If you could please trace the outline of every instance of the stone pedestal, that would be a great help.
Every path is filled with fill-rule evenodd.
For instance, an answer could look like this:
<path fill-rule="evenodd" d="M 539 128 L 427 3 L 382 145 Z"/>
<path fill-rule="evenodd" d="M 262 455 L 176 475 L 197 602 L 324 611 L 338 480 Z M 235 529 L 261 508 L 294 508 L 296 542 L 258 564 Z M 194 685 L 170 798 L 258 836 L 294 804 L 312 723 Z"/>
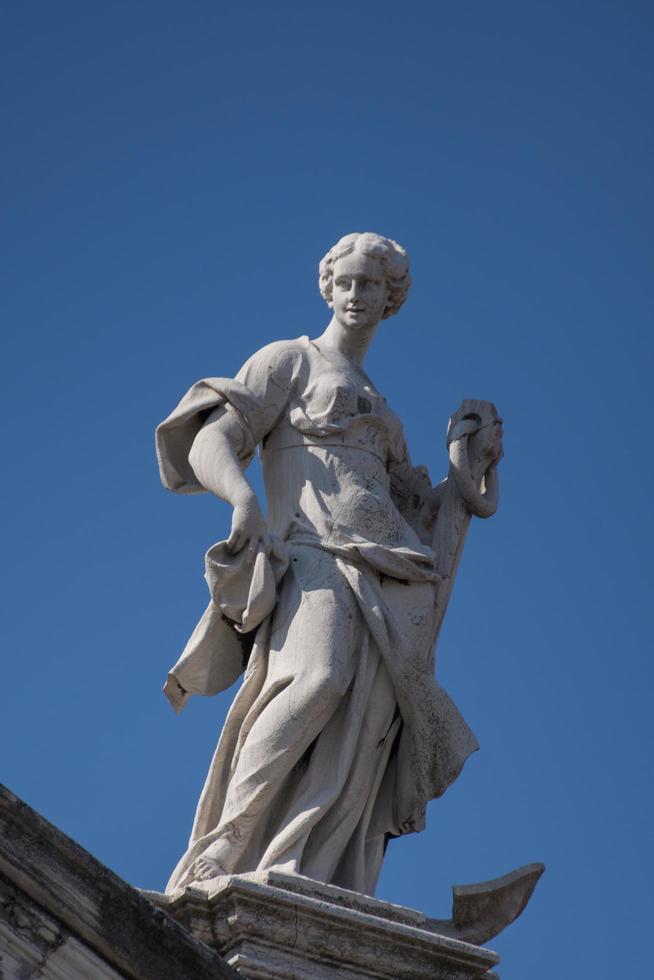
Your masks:
<path fill-rule="evenodd" d="M 473 978 L 498 979 L 491 969 L 500 960 L 495 952 L 438 934 L 423 913 L 297 876 L 271 872 L 229 876 L 193 886 L 170 897 L 148 892 L 147 897 L 168 912 L 198 939 L 217 950 L 238 973 L 247 978 L 274 978 L 280 980 L 355 980 L 378 977 L 387 980 L 468 980 Z"/>

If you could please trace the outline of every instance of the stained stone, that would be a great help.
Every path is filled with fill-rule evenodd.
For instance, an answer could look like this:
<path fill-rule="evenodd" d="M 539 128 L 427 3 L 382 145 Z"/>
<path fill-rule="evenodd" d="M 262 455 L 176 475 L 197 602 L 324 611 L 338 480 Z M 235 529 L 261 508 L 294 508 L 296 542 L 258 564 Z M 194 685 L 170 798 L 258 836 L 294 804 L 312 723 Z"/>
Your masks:
<path fill-rule="evenodd" d="M 199 802 L 188 848 L 170 877 L 167 892 L 218 876 L 268 870 L 292 872 L 351 890 L 374 894 L 388 839 L 424 829 L 427 803 L 447 791 L 479 743 L 435 675 L 435 648 L 472 515 L 489 518 L 498 506 L 497 466 L 502 454 L 502 421 L 492 403 L 467 399 L 450 420 L 447 439 L 449 470 L 445 480 L 433 486 L 426 468 L 412 463 L 400 420 L 364 369 L 364 357 L 382 321 L 400 310 L 411 283 L 406 252 L 393 240 L 367 233 L 346 235 L 320 262 L 319 289 L 334 315 L 320 336 L 277 341 L 254 353 L 235 378 L 211 377 L 196 383 L 157 430 L 157 451 L 163 486 L 178 493 L 211 492 L 234 507 L 230 535 L 208 549 L 205 565 L 211 601 L 164 686 L 175 711 L 184 708 L 191 694 L 213 695 L 245 674 L 228 715 Z M 258 447 L 261 453 L 267 505 L 267 517 L 244 473 Z"/>
<path fill-rule="evenodd" d="M 411 286 L 407 254 L 395 241 L 369 232 L 344 236 L 319 262 L 319 288 L 333 316 L 321 334 L 274 341 L 252 355 L 235 377 L 208 377 L 194 384 L 156 431 L 157 452 L 162 485 L 177 493 L 209 492 L 233 506 L 230 534 L 209 548 L 204 562 L 210 602 L 163 687 L 175 711 L 183 710 L 192 694 L 214 695 L 244 676 L 226 719 L 197 808 L 190 839 L 161 896 L 150 896 L 206 942 L 218 948 L 245 977 L 321 977 L 457 978 L 489 976 L 497 955 L 481 947 L 521 914 L 544 867 L 530 864 L 496 880 L 455 889 L 452 920 L 438 920 L 373 899 L 388 841 L 424 829 L 428 802 L 440 797 L 457 778 L 479 743 L 436 676 L 436 646 L 472 519 L 492 517 L 499 503 L 498 465 L 502 457 L 502 420 L 492 402 L 466 398 L 448 421 L 446 478 L 433 484 L 427 469 L 412 462 L 400 420 L 364 369 L 365 356 L 382 322 L 399 311 Z M 256 451 L 261 454 L 267 508 L 263 508 L 244 474 Z"/>
<path fill-rule="evenodd" d="M 244 978 L 274 978 L 278 980 L 362 980 L 465 980 L 498 978 L 492 969 L 500 959 L 494 951 L 438 934 L 423 913 L 295 875 L 267 871 L 226 877 L 210 883 L 199 883 L 173 895 L 146 893 L 152 902 L 158 903 L 204 943 L 213 946 Z"/>
<path fill-rule="evenodd" d="M 216 951 L 204 945 L 183 928 L 4 787 L 0 786 L 0 980 L 228 980 L 237 976 Z"/>

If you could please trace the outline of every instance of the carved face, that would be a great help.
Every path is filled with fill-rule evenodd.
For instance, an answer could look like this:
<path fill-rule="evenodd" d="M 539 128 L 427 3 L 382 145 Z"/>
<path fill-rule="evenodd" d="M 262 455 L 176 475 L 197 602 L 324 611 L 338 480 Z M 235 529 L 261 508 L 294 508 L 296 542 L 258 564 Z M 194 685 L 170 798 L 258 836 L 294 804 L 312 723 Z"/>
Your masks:
<path fill-rule="evenodd" d="M 386 307 L 388 296 L 388 288 L 381 261 L 377 258 L 354 251 L 350 254 L 336 260 L 333 271 L 333 288 L 332 301 L 334 313 L 341 326 L 347 330 L 365 330 L 376 326 Z"/>

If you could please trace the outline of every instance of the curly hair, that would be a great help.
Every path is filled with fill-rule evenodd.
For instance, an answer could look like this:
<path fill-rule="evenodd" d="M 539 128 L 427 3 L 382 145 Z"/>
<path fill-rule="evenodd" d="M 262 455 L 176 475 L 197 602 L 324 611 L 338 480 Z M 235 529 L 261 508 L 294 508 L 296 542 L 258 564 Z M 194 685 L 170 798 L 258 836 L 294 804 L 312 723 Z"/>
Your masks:
<path fill-rule="evenodd" d="M 319 286 L 321 294 L 330 308 L 333 304 L 333 271 L 336 260 L 350 254 L 355 250 L 379 259 L 388 285 L 388 301 L 381 319 L 385 319 L 398 312 L 406 299 L 411 282 L 407 253 L 400 245 L 393 240 L 373 233 L 352 233 L 343 237 L 328 251 L 319 264 Z"/>

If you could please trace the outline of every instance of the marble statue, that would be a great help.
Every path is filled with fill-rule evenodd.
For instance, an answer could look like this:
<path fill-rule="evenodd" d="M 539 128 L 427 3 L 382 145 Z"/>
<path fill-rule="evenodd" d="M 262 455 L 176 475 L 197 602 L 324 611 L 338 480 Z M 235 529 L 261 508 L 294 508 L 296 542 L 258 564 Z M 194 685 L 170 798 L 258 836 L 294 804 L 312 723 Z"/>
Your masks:
<path fill-rule="evenodd" d="M 406 252 L 396 242 L 369 232 L 344 236 L 319 263 L 319 288 L 333 315 L 324 333 L 271 343 L 253 355 L 234 378 L 209 378 L 196 383 L 157 430 L 157 450 L 163 486 L 181 494 L 209 491 L 234 506 L 230 534 L 205 555 L 210 602 L 164 688 L 175 710 L 181 710 L 191 694 L 211 695 L 230 686 L 244 671 L 243 681 L 228 713 L 198 806 L 190 841 L 168 884 L 168 892 L 220 876 L 273 869 L 373 895 L 389 839 L 424 828 L 426 803 L 444 793 L 478 743 L 455 705 L 435 679 L 435 647 L 471 516 L 490 517 L 497 507 L 502 421 L 490 402 L 466 400 L 451 419 L 448 430 L 449 471 L 444 481 L 433 487 L 426 469 L 412 464 L 400 421 L 364 369 L 365 356 L 380 324 L 403 306 L 411 283 Z M 267 500 L 267 517 L 244 474 L 258 447 L 261 455 Z"/>

